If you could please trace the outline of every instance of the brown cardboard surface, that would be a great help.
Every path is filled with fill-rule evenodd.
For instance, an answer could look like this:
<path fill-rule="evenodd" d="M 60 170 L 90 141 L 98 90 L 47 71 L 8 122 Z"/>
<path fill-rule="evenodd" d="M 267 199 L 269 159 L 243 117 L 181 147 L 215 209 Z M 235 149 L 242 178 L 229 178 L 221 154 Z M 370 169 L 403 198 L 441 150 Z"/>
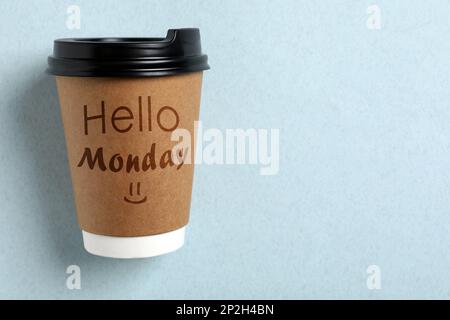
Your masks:
<path fill-rule="evenodd" d="M 182 75 L 151 78 L 124 78 L 56 77 L 64 127 L 70 167 L 79 223 L 83 230 L 96 234 L 116 236 L 142 236 L 162 233 L 178 229 L 188 223 L 193 177 L 194 123 L 198 118 L 202 77 L 201 71 Z M 184 128 L 191 132 L 191 163 L 171 163 L 171 149 L 178 143 L 171 140 L 171 133 L 176 128 Z"/>

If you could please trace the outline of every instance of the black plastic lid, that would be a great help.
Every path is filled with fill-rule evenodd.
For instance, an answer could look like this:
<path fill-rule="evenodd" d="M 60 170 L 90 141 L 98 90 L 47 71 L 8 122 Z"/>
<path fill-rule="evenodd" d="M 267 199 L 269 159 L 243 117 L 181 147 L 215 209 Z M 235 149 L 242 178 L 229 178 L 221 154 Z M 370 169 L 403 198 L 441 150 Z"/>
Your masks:
<path fill-rule="evenodd" d="M 183 29 L 169 29 L 165 38 L 77 38 L 59 39 L 54 41 L 53 55 L 48 57 L 48 65 L 47 73 L 55 75 L 66 76 L 109 77 L 138 77 L 161 76 L 208 70 L 207 55 L 202 54 L 199 29 L 193 28 L 185 28 Z"/>

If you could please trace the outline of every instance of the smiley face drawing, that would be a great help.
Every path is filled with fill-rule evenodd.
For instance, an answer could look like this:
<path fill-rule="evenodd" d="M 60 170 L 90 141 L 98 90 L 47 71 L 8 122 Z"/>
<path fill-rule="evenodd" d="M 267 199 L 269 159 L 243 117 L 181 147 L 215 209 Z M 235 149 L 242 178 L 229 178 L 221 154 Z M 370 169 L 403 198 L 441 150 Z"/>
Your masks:
<path fill-rule="evenodd" d="M 124 196 L 124 201 L 133 204 L 139 204 L 143 203 L 147 201 L 147 196 L 143 197 L 141 197 L 140 189 L 141 183 L 139 182 L 136 183 L 136 196 L 134 196 L 133 191 L 133 182 L 131 182 L 129 188 L 129 196 Z M 134 198 L 136 197 L 137 199 Z"/>

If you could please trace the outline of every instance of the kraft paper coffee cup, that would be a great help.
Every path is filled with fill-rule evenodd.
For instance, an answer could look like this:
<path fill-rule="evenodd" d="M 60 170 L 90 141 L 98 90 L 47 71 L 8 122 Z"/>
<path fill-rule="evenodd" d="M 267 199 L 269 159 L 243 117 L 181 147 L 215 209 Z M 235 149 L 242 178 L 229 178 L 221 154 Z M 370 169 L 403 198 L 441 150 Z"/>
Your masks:
<path fill-rule="evenodd" d="M 193 179 L 194 137 L 194 122 L 198 120 L 203 70 L 209 69 L 206 55 L 201 53 L 199 29 L 170 29 L 165 38 L 92 38 L 55 40 L 53 55 L 49 57 L 48 73 L 55 75 L 58 90 L 78 219 L 82 232 L 84 244 L 87 251 L 97 255 L 119 258 L 149 257 L 174 251 L 183 245 L 186 226 L 188 222 Z"/>

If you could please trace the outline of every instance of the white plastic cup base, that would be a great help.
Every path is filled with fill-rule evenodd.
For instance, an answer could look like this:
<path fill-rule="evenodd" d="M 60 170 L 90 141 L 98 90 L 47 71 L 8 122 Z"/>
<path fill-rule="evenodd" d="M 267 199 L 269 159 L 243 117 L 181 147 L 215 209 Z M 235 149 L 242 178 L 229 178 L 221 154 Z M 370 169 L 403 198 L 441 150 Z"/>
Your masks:
<path fill-rule="evenodd" d="M 134 237 L 120 237 L 100 235 L 95 234 L 82 230 L 84 246 L 87 251 L 92 254 L 106 257 L 126 259 L 152 257 L 168 253 L 176 250 L 182 247 L 184 243 L 185 233 L 185 227 L 169 232 L 155 235 Z"/>

